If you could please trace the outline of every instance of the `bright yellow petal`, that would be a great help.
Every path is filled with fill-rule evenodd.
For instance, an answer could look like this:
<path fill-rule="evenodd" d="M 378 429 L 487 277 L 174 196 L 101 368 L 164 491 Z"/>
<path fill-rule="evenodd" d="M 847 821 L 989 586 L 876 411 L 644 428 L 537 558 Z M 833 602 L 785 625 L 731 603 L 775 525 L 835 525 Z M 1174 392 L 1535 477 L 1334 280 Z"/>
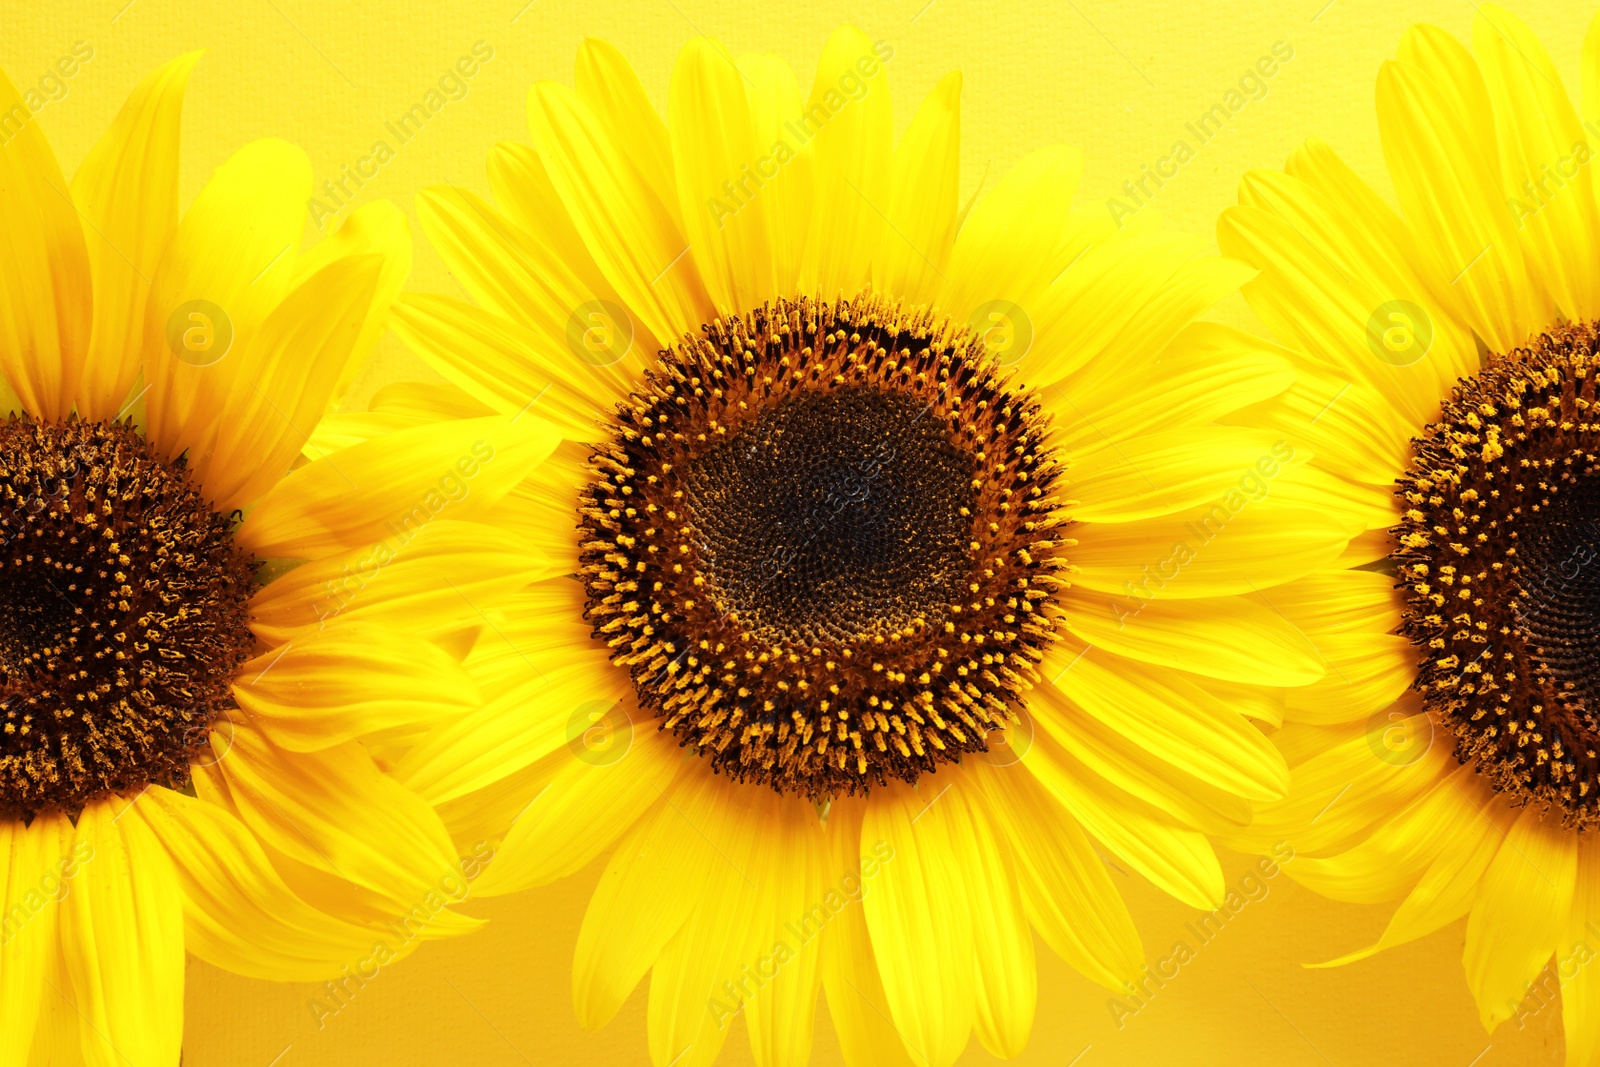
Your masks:
<path fill-rule="evenodd" d="M 296 895 L 276 872 L 256 839 L 233 815 L 203 801 L 154 786 L 141 799 L 135 813 L 145 821 L 171 857 L 184 907 L 186 946 L 190 952 L 212 964 L 250 977 L 276 981 L 312 981 L 337 975 L 343 966 L 370 955 L 375 935 L 371 928 L 342 921 L 315 909 Z"/>
<path fill-rule="evenodd" d="M 535 145 L 553 185 L 586 246 L 612 286 L 656 338 L 671 341 L 710 319 L 711 302 L 688 254 L 689 245 L 670 212 L 629 163 L 592 112 L 571 88 L 547 81 L 534 86 L 529 95 L 529 120 Z"/>
<path fill-rule="evenodd" d="M 1600 311 L 1600 217 L 1591 183 L 1580 173 L 1592 150 L 1558 73 L 1542 44 L 1523 21 L 1496 5 L 1482 5 L 1473 20 L 1472 41 L 1493 104 L 1503 181 L 1530 269 L 1568 319 L 1593 319 Z"/>
<path fill-rule="evenodd" d="M 607 395 L 596 396 L 596 385 L 603 381 L 582 368 L 578 359 L 563 362 L 559 354 L 542 349 L 540 337 L 524 327 L 454 298 L 428 294 L 408 294 L 394 305 L 393 328 L 429 365 L 475 399 L 498 412 L 513 416 L 527 409 L 557 424 L 570 440 L 596 440 L 602 435 L 601 422 Z M 594 325 L 607 331 L 614 325 L 601 309 Z M 599 347 L 605 352 L 613 342 L 607 334 Z"/>
<path fill-rule="evenodd" d="M 178 1060 L 183 1036 L 184 942 L 182 897 L 170 857 L 141 818 L 120 817 L 126 802 L 92 802 L 78 818 L 74 855 L 82 856 L 80 869 L 63 904 L 62 944 L 70 990 L 63 990 L 79 1013 L 84 1062 L 92 1067 L 163 1067 Z"/>
<path fill-rule="evenodd" d="M 388 311 L 410 273 L 412 262 L 412 243 L 409 225 L 403 213 L 390 201 L 378 200 L 357 207 L 334 233 L 297 258 L 290 286 L 300 284 L 336 260 L 354 256 L 377 255 L 383 258 L 371 303 L 372 313 L 365 319 L 345 361 L 343 369 L 329 399 L 335 404 L 344 398 L 387 325 Z"/>
<path fill-rule="evenodd" d="M 774 285 L 779 293 L 796 293 L 811 220 L 814 154 L 804 149 L 801 94 L 795 74 L 783 60 L 773 55 L 747 55 L 739 57 L 738 66 L 744 77 L 755 141 L 770 162 L 765 167 L 777 173 L 765 179 L 759 193 L 768 203 L 767 211 Z"/>
<path fill-rule="evenodd" d="M 585 713 L 573 727 L 569 747 L 552 758 L 557 765 L 510 824 L 489 868 L 478 878 L 473 890 L 480 895 L 503 895 L 542 885 L 582 869 L 658 803 L 683 764 L 685 754 L 673 737 L 646 724 L 614 723 L 600 708 L 593 718 Z"/>
<path fill-rule="evenodd" d="M 208 452 L 220 410 L 240 373 L 240 356 L 272 308 L 278 304 L 292 277 L 312 181 L 311 166 L 303 151 L 282 141 L 268 139 L 249 144 L 220 166 L 181 220 L 152 278 L 143 329 L 144 373 L 151 386 L 146 397 L 146 434 L 165 455 L 175 456 L 192 447 L 198 456 Z M 210 308 L 190 306 L 193 301 L 205 301 L 224 316 L 231 329 L 233 347 L 216 361 L 188 354 L 182 360 L 169 348 L 168 331 L 174 316 L 198 329 L 211 328 L 212 343 L 223 336 L 223 324 Z"/>
<path fill-rule="evenodd" d="M 72 410 L 91 333 L 93 296 L 84 235 L 66 182 L 37 122 L 10 81 L 0 71 L 0 113 L 6 137 L 0 147 L 0 233 L 5 234 L 0 251 L 0 368 L 28 412 L 44 419 L 61 419 Z"/>
<path fill-rule="evenodd" d="M 36 1021 L 45 1002 L 46 980 L 59 953 L 58 936 L 61 908 L 57 899 L 65 875 L 76 876 L 83 858 L 93 858 L 86 848 L 82 856 L 74 851 L 73 828 L 64 817 L 44 813 L 25 826 L 17 819 L 0 820 L 0 957 L 0 986 L 6 993 L 0 1000 L 0 1062 L 24 1063 L 34 1036 Z"/>
<path fill-rule="evenodd" d="M 1103 860 L 1070 814 L 1038 784 L 1025 767 L 1012 767 L 976 774 L 991 814 L 1009 833 L 1014 864 L 1029 921 L 1050 948 L 1079 971 L 1105 987 L 1118 991 L 1137 977 L 1144 960 L 1139 935 Z"/>
<path fill-rule="evenodd" d="M 230 690 L 254 726 L 275 744 L 290 751 L 316 751 L 373 733 L 416 735 L 434 723 L 460 715 L 480 701 L 476 685 L 453 657 L 432 643 L 356 622 L 335 624 L 263 654 L 242 665 Z"/>
<path fill-rule="evenodd" d="M 876 45 L 861 30 L 847 26 L 834 32 L 823 51 L 800 123 L 815 154 L 813 220 L 826 220 L 826 230 L 815 229 L 806 250 L 799 285 L 802 292 L 816 292 L 825 298 L 855 295 L 870 282 L 873 255 L 880 246 L 883 220 L 889 206 L 892 141 L 893 134 L 888 77 Z"/>
<path fill-rule="evenodd" d="M 1600 1048 L 1600 973 L 1589 964 L 1594 962 L 1597 922 L 1600 918 L 1600 853 L 1591 842 L 1580 842 L 1575 890 L 1566 933 L 1557 949 L 1562 1001 L 1562 1015 L 1567 1047 L 1567 1062 L 1573 1064 L 1593 1063 Z"/>
<path fill-rule="evenodd" d="M 1484 875 L 1467 926 L 1463 963 L 1485 1028 L 1490 1030 L 1516 1011 L 1531 981 L 1549 960 L 1565 931 L 1576 882 L 1577 836 L 1559 825 L 1557 817 L 1545 820 L 1530 806 L 1518 816 Z"/>
<path fill-rule="evenodd" d="M 331 552 L 366 547 L 397 533 L 413 531 L 443 514 L 453 519 L 479 520 L 554 450 L 560 439 L 554 428 L 538 418 L 494 417 L 457 420 L 401 430 L 347 448 L 335 456 L 302 466 L 275 484 L 252 510 L 236 536 L 240 545 L 261 558 L 310 558 Z"/>
<path fill-rule="evenodd" d="M 436 814 L 420 799 L 382 772 L 364 747 L 352 742 L 311 753 L 294 753 L 277 747 L 251 726 L 236 723 L 229 753 L 215 765 L 241 820 L 264 844 L 347 887 L 364 891 L 373 921 L 404 914 L 429 902 L 459 876 L 456 851 Z M 425 937 L 468 932 L 479 922 L 442 910 L 430 919 Z"/>
<path fill-rule="evenodd" d="M 1418 939 L 1468 914 L 1482 878 L 1517 814 L 1497 798 L 1479 809 L 1476 794 L 1492 795 L 1478 781 L 1475 769 L 1464 766 L 1435 787 L 1431 795 L 1453 803 L 1445 812 L 1444 832 L 1439 835 L 1433 861 L 1392 916 L 1381 937 L 1374 945 L 1317 966 L 1336 966 L 1366 958 L 1384 949 Z M 1289 870 L 1297 879 L 1305 861 L 1297 861 Z"/>
<path fill-rule="evenodd" d="M 517 540 L 491 526 L 439 518 L 418 530 L 389 537 L 368 547 L 296 567 L 256 593 L 251 604 L 253 629 L 264 639 L 278 645 L 327 624 L 332 618 L 372 622 L 404 632 L 426 634 L 449 630 L 483 619 L 481 613 L 497 599 L 538 576 L 546 565 Z"/>
<path fill-rule="evenodd" d="M 892 851 L 892 860 L 884 864 L 876 883 L 862 902 L 891 1017 L 909 1049 L 935 1067 L 949 1067 L 966 1047 L 975 1018 L 976 970 L 973 917 L 964 864 L 972 846 L 971 814 L 957 775 L 925 776 L 914 789 L 896 784 L 874 790 L 869 799 L 861 833 L 865 852 L 882 840 Z"/>
<path fill-rule="evenodd" d="M 178 221 L 179 130 L 184 93 L 190 74 L 201 53 L 195 52 L 168 62 L 147 76 L 130 96 L 113 123 L 82 162 L 72 182 L 73 197 L 87 224 L 88 252 L 94 291 L 94 326 L 84 364 L 84 378 L 77 391 L 78 415 L 93 420 L 117 417 L 140 370 L 139 352 L 151 279 Z"/>
<path fill-rule="evenodd" d="M 1482 79 L 1466 50 L 1452 37 L 1434 27 L 1413 26 L 1401 41 L 1401 60 L 1385 63 L 1378 77 L 1378 116 L 1385 156 L 1402 209 L 1419 236 L 1418 246 L 1434 274 L 1450 283 L 1443 298 L 1455 298 L 1467 323 L 1483 337 L 1490 350 L 1507 351 L 1548 320 L 1547 303 L 1530 283 L 1516 230 L 1501 187 L 1487 95 Z"/>
<path fill-rule="evenodd" d="M 777 296 L 768 219 L 773 205 L 762 195 L 763 159 L 770 146 L 758 145 L 742 76 L 732 57 L 720 43 L 708 38 L 695 38 L 680 51 L 674 68 L 669 99 L 669 125 L 685 235 L 692 244 L 695 261 L 717 311 L 725 315 L 758 307 Z"/>
<path fill-rule="evenodd" d="M 256 337 L 242 339 L 242 349 L 235 357 L 241 374 L 220 406 L 213 453 L 191 456 L 191 465 L 202 489 L 222 512 L 251 503 L 285 475 L 328 407 L 370 317 L 378 310 L 373 306 L 386 264 L 381 254 L 363 254 L 336 260 L 302 283 L 267 317 Z"/>
<path fill-rule="evenodd" d="M 920 105 L 910 127 L 895 150 L 890 195 L 879 252 L 873 263 L 873 288 L 914 304 L 930 304 L 948 279 L 945 273 L 956 235 L 959 190 L 961 73 L 953 72 L 943 77 Z"/>
<path fill-rule="evenodd" d="M 822 981 L 827 994 L 829 1013 L 847 1064 L 859 1067 L 927 1067 L 929 1060 L 919 1052 L 913 1054 L 892 1022 L 863 908 L 856 906 L 844 908 L 823 930 Z M 860 861 L 860 835 L 863 800 L 842 797 L 829 812 L 829 835 L 833 842 L 833 869 L 843 870 Z"/>
<path fill-rule="evenodd" d="M 684 775 L 668 792 L 666 800 L 635 826 L 615 848 L 590 900 L 578 937 L 573 966 L 573 1001 L 579 1024 L 596 1030 L 611 1019 L 695 909 L 709 865 L 724 862 L 688 820 L 701 809 L 698 799 L 711 787 L 711 774 Z"/>
<path fill-rule="evenodd" d="M 604 123 L 612 139 L 631 162 L 641 179 L 651 186 L 661 203 L 676 216 L 678 205 L 671 148 L 667 128 L 649 101 L 638 75 L 619 51 L 609 43 L 595 38 L 586 38 L 578 50 L 575 69 L 575 87 L 579 96 Z"/>
<path fill-rule="evenodd" d="M 1306 685 L 1322 677 L 1327 667 L 1311 642 L 1291 622 L 1268 606 L 1240 597 L 1182 601 L 1157 599 L 1146 601 L 1104 597 L 1086 591 L 1073 596 L 1064 607 L 1066 627 L 1083 640 L 1129 658 L 1223 680 L 1275 686 Z"/>

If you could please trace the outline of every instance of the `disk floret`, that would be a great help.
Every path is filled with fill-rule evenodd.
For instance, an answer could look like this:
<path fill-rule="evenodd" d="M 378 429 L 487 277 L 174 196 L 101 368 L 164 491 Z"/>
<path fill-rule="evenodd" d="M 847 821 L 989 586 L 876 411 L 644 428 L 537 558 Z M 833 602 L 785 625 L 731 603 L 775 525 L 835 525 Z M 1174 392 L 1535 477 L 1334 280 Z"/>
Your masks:
<path fill-rule="evenodd" d="M 232 702 L 228 682 L 252 649 L 248 607 L 256 564 L 233 543 L 231 520 L 210 510 L 181 465 L 159 460 L 130 424 L 109 422 L 42 423 L 14 416 L 0 426 L 0 749 L 0 818 L 29 820 L 46 809 L 76 816 L 89 801 L 111 793 L 131 793 L 151 783 L 186 786 L 192 760 L 207 746 L 210 726 Z"/>
<path fill-rule="evenodd" d="M 1560 811 L 1566 824 L 1582 827 L 1594 823 L 1600 798 L 1600 465 L 1600 423 L 1595 419 L 1596 329 L 1594 323 L 1560 324 L 1523 347 L 1491 358 L 1483 371 L 1458 383 L 1439 420 L 1415 443 L 1415 460 L 1398 485 L 1403 511 L 1395 555 L 1408 600 L 1402 632 L 1424 650 L 1416 685 L 1434 715 L 1455 730 L 1458 758 L 1475 761 L 1493 787 L 1518 801 Z"/>
<path fill-rule="evenodd" d="M 730 776 L 820 800 L 896 779 L 912 781 L 947 761 L 985 750 L 989 733 L 1015 721 L 1057 627 L 1055 599 L 1065 583 L 1066 518 L 1056 491 L 1062 471 L 1047 442 L 1047 418 L 1032 396 L 1008 383 L 977 337 L 945 320 L 877 298 L 825 302 L 802 298 L 716 321 L 667 352 L 613 418 L 610 439 L 595 449 L 580 503 L 581 573 L 595 636 L 632 675 L 641 707 Z"/>

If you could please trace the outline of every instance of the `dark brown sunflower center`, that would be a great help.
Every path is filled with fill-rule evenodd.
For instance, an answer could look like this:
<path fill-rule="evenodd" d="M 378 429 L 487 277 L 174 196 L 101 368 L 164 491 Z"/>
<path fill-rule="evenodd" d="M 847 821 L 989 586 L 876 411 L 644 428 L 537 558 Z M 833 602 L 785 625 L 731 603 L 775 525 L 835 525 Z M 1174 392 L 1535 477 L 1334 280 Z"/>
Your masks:
<path fill-rule="evenodd" d="M 1483 371 L 1459 383 L 1437 422 L 1415 444 L 1415 459 L 1398 487 L 1405 506 L 1395 557 L 1409 597 L 1403 632 L 1425 650 L 1416 685 L 1435 715 L 1454 729 L 1461 760 L 1475 759 L 1493 787 L 1520 800 L 1559 809 L 1569 825 L 1586 826 L 1600 817 L 1600 474 L 1600 426 L 1595 413 L 1595 377 L 1600 336 L 1592 322 L 1559 326 L 1509 354 L 1493 356 Z"/>
<path fill-rule="evenodd" d="M 582 573 L 596 636 L 632 674 L 642 705 L 723 772 L 818 800 L 894 779 L 911 781 L 964 753 L 984 751 L 988 734 L 1014 720 L 1054 633 L 1053 600 L 1064 581 L 1056 484 L 1062 472 L 1045 441 L 1045 417 L 1030 395 L 1008 385 L 976 337 L 947 323 L 876 299 L 823 303 L 801 299 L 707 325 L 704 337 L 663 352 L 658 367 L 616 414 L 612 438 L 591 457 L 592 481 L 581 497 Z"/>
<path fill-rule="evenodd" d="M 0 426 L 0 818 L 29 819 L 47 809 L 75 815 L 90 801 L 108 793 L 134 791 L 148 784 L 187 785 L 191 760 L 208 744 L 209 726 L 230 703 L 229 681 L 252 647 L 247 608 L 256 564 L 233 544 L 230 519 L 212 512 L 181 467 L 158 460 L 135 429 L 121 423 L 38 423 L 14 417 Z"/>

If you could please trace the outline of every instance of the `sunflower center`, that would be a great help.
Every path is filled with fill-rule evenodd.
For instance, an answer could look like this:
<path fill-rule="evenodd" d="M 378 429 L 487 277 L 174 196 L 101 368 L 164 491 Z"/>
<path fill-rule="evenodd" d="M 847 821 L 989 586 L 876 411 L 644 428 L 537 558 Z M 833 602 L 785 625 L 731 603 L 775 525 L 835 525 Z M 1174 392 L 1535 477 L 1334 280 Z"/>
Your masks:
<path fill-rule="evenodd" d="M 1064 583 L 1056 484 L 1062 471 L 1045 440 L 1045 416 L 1029 393 L 1009 386 L 977 338 L 945 321 L 874 298 L 826 303 L 801 298 L 709 324 L 702 337 L 671 348 L 613 420 L 611 438 L 595 450 L 580 502 L 581 573 L 595 635 L 631 673 L 641 704 L 721 772 L 820 800 L 896 779 L 910 781 L 965 753 L 985 751 L 988 734 L 1014 720 L 1056 629 L 1053 600 Z"/>
<path fill-rule="evenodd" d="M 793 394 L 758 414 L 736 437 L 690 462 L 683 473 L 686 510 L 697 518 L 701 566 L 712 596 L 767 638 L 863 640 L 900 633 L 923 619 L 941 615 L 961 595 L 975 494 L 971 487 L 972 457 L 950 443 L 945 432 L 911 396 L 852 386 L 834 392 Z"/>
<path fill-rule="evenodd" d="M 1458 384 L 1440 419 L 1415 444 L 1415 459 L 1397 489 L 1405 504 L 1396 554 L 1408 601 L 1403 632 L 1426 651 L 1416 684 L 1435 716 L 1453 728 L 1461 760 L 1475 759 L 1493 787 L 1522 801 L 1560 810 L 1568 825 L 1587 826 L 1600 818 L 1600 521 L 1600 424 L 1595 414 L 1598 334 L 1594 323 L 1562 324 L 1509 354 L 1492 356 L 1484 370 Z"/>
<path fill-rule="evenodd" d="M 75 817 L 94 798 L 156 784 L 186 786 L 192 759 L 208 744 L 209 726 L 230 703 L 229 680 L 252 646 L 247 607 L 256 565 L 233 544 L 230 519 L 212 512 L 181 467 L 158 460 L 135 429 L 120 423 L 40 423 L 14 417 L 0 426 L 0 778 L 0 818 L 29 820 L 44 810 L 58 810 Z"/>

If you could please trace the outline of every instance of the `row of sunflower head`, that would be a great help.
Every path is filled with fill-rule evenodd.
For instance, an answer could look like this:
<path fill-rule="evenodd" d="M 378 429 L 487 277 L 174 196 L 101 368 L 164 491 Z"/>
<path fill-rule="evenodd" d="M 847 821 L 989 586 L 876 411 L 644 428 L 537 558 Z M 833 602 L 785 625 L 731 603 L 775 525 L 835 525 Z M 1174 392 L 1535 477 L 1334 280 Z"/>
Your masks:
<path fill-rule="evenodd" d="M 1218 225 L 1219 257 L 1139 211 L 1073 204 L 1083 157 L 1065 145 L 1036 150 L 974 201 L 961 204 L 960 74 L 939 80 L 896 140 L 887 86 L 895 48 L 847 27 L 828 40 L 808 91 L 783 62 L 693 40 L 673 67 L 665 120 L 620 52 L 594 39 L 579 48 L 575 86 L 540 82 L 528 95 L 529 141 L 491 149 L 488 200 L 455 185 L 424 190 L 415 217 L 468 298 L 407 291 L 412 235 L 400 209 L 372 200 L 302 248 L 313 181 L 306 155 L 277 139 L 247 144 L 180 210 L 178 128 L 193 54 L 147 76 L 68 182 L 34 118 L 47 99 L 0 78 L 0 360 L 9 411 L 0 450 L 0 1063 L 178 1064 L 186 954 L 255 979 L 315 983 L 318 1025 L 421 943 L 477 930 L 470 900 L 543 886 L 606 859 L 576 941 L 572 1001 L 584 1027 L 604 1026 L 649 973 L 648 1054 L 657 1067 L 713 1063 L 740 1015 L 757 1063 L 805 1064 L 822 995 L 846 1063 L 950 1065 L 972 1040 L 1007 1057 L 1027 1046 L 1036 1008 L 1036 940 L 1138 1011 L 1174 960 L 1148 960 L 1109 863 L 1222 920 L 1254 895 L 1226 883 L 1217 842 L 1336 900 L 1396 902 L 1381 938 L 1332 962 L 1350 963 L 1465 919 L 1463 976 L 1492 1031 L 1553 964 L 1562 991 L 1567 1063 L 1600 1063 L 1600 984 L 1587 968 L 1600 915 L 1600 855 L 1590 834 L 1600 776 L 1600 429 L 1594 421 L 1600 234 L 1587 125 L 1538 39 L 1510 13 L 1483 6 L 1468 46 L 1435 27 L 1413 27 L 1377 77 L 1378 123 L 1395 204 L 1313 139 L 1277 170 L 1250 171 Z M 385 328 L 409 344 L 430 376 L 367 390 L 362 369 Z M 1245 332 L 1207 316 L 1239 289 L 1265 329 Z M 1584 43 L 1584 105 L 1594 121 L 1600 37 Z"/>

